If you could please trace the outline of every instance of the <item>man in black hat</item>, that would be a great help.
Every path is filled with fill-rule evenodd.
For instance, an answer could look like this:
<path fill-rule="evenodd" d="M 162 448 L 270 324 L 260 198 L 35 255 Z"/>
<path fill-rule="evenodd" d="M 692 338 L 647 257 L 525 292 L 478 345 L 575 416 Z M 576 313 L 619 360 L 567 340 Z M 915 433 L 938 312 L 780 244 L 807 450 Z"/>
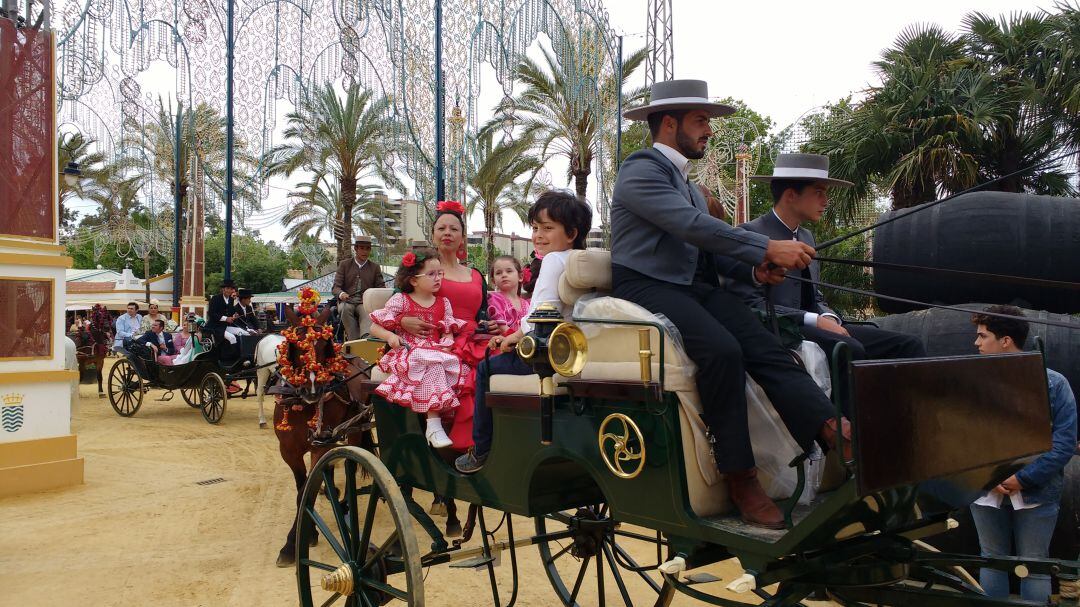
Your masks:
<path fill-rule="evenodd" d="M 731 500 L 748 524 L 770 528 L 784 528 L 783 516 L 758 481 L 749 432 L 744 378 L 747 372 L 760 384 L 796 442 L 808 451 L 816 439 L 827 448 L 836 447 L 838 433 L 851 434 L 845 419 L 838 423 L 829 399 L 739 297 L 725 289 L 718 274 L 744 281 L 777 283 L 783 278 L 782 269 L 805 269 L 816 252 L 806 244 L 793 241 L 770 241 L 767 237 L 731 226 L 710 215 L 707 200 L 689 178 L 690 160 L 702 158 L 712 131 L 709 119 L 734 113 L 733 107 L 710 102 L 705 81 L 675 80 L 653 84 L 650 104 L 627 111 L 625 117 L 648 122 L 654 146 L 634 152 L 621 165 L 613 194 L 611 214 L 613 294 L 666 317 L 679 329 L 688 355 L 697 364 L 697 386 L 718 469 L 724 474 Z"/>
<path fill-rule="evenodd" d="M 250 333 L 259 333 L 259 326 L 258 316 L 252 303 L 253 292 L 249 289 L 243 288 L 238 289 L 238 303 L 236 308 L 237 318 L 236 325 Z"/>
<path fill-rule="evenodd" d="M 369 259 L 372 247 L 372 239 L 367 236 L 357 236 L 354 242 L 354 257 L 342 261 L 338 266 L 331 293 L 338 299 L 339 311 L 346 334 L 346 340 L 360 339 L 363 310 L 362 301 L 364 291 L 370 288 L 383 288 L 384 284 L 381 268 Z"/>
<path fill-rule="evenodd" d="M 225 279 L 220 286 L 220 293 L 211 297 L 208 307 L 206 329 L 213 333 L 216 343 L 222 347 L 222 357 L 227 358 L 234 351 L 227 346 L 236 344 L 237 340 L 236 322 L 239 316 L 236 310 L 237 301 L 235 296 L 236 290 L 235 283 L 230 279 Z"/>
<path fill-rule="evenodd" d="M 816 284 L 787 278 L 768 293 L 778 315 L 790 318 L 799 325 L 805 338 L 818 344 L 830 355 L 838 342 L 847 343 L 855 360 L 925 357 L 925 347 L 917 337 L 864 325 L 845 325 L 843 319 L 827 305 L 821 291 Z M 833 187 L 851 187 L 853 183 L 829 177 L 829 156 L 815 154 L 793 153 L 777 155 L 772 175 L 753 175 L 750 179 L 769 183 L 774 202 L 774 209 L 739 227 L 767 236 L 771 239 L 797 241 L 816 247 L 816 241 L 811 231 L 801 226 L 805 222 L 815 222 L 820 220 L 828 205 L 828 190 Z M 739 283 L 731 287 L 750 305 L 762 310 L 767 309 L 765 289 Z M 818 282 L 820 278 L 819 263 L 814 259 L 806 269 L 801 270 L 801 278 Z"/>

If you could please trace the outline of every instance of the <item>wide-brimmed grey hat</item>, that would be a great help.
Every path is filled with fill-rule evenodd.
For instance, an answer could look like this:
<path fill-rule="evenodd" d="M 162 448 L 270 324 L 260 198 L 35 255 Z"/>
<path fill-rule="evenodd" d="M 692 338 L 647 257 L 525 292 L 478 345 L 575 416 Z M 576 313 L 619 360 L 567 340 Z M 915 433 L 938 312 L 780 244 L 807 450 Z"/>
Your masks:
<path fill-rule="evenodd" d="M 648 105 L 640 106 L 626 110 L 623 115 L 626 119 L 642 121 L 646 120 L 649 114 L 662 110 L 682 110 L 699 109 L 708 111 L 711 117 L 716 117 L 729 115 L 735 112 L 736 108 L 723 104 L 711 102 L 708 96 L 707 84 L 704 80 L 673 80 L 654 83 L 651 88 L 651 100 Z"/>
<path fill-rule="evenodd" d="M 774 179 L 785 179 L 815 181 L 822 181 L 833 187 L 850 187 L 855 185 L 851 182 L 829 177 L 829 159 L 827 155 L 800 153 L 781 153 L 776 158 L 772 175 L 754 175 L 749 178 L 756 181 L 770 181 Z"/>

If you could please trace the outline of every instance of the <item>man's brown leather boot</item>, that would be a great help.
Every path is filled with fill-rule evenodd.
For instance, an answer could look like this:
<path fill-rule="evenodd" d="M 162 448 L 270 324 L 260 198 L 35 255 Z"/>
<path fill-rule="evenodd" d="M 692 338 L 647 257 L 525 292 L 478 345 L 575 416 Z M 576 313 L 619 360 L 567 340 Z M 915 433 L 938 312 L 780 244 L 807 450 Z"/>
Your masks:
<path fill-rule="evenodd" d="M 730 499 L 741 514 L 742 520 L 748 524 L 769 529 L 784 529 L 785 525 L 781 511 L 763 489 L 757 477 L 757 468 L 742 471 L 725 473 Z"/>
<path fill-rule="evenodd" d="M 829 450 L 835 450 L 837 446 L 837 422 L 836 418 L 829 418 L 824 424 L 819 432 L 818 438 L 827 446 Z M 842 455 L 845 462 L 853 459 L 852 453 L 851 426 L 848 418 L 841 418 L 841 423 L 843 442 L 843 451 Z"/>

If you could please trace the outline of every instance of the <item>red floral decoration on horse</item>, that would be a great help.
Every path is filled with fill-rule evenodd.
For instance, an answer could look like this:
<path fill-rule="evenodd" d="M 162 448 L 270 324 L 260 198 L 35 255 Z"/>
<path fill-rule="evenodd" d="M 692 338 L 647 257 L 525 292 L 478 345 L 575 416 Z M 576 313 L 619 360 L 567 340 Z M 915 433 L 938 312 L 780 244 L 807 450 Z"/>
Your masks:
<path fill-rule="evenodd" d="M 341 354 L 342 345 L 333 343 L 333 328 L 315 316 L 322 296 L 312 288 L 303 288 L 298 295 L 300 302 L 296 313 L 290 315 L 291 326 L 281 332 L 286 341 L 278 346 L 278 369 L 282 378 L 295 388 L 311 383 L 313 387 L 325 384 L 346 372 L 348 364 Z M 325 358 L 320 362 L 316 345 L 321 341 L 332 345 L 329 351 L 324 350 Z M 290 427 L 286 417 L 279 426 L 280 430 L 286 430 Z M 297 353 L 296 357 L 289 357 L 294 348 Z"/>

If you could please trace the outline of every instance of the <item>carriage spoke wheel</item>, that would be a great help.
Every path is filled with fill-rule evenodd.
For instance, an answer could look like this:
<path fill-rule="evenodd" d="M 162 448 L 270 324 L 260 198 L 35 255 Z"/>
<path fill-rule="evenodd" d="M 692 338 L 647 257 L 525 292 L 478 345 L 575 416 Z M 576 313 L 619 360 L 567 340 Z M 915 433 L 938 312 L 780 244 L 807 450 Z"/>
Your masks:
<path fill-rule="evenodd" d="M 198 387 L 192 387 L 188 388 L 181 388 L 180 392 L 183 399 L 191 408 L 200 408 L 201 406 L 199 396 Z"/>
<path fill-rule="evenodd" d="M 623 528 L 612 519 L 605 504 L 554 513 L 535 518 L 536 534 L 541 535 L 569 530 L 572 534 L 570 540 L 538 542 L 537 546 L 548 578 L 563 606 L 595 605 L 603 607 L 609 604 L 630 607 L 637 605 L 667 605 L 671 599 L 670 592 L 658 603 L 658 597 L 662 597 L 660 575 L 655 571 L 661 553 L 666 553 L 666 541 L 646 531 L 639 532 Z M 645 565 L 639 564 L 641 558 Z"/>
<path fill-rule="evenodd" d="M 301 607 L 340 605 L 348 607 L 372 607 L 398 600 L 411 607 L 422 607 L 424 603 L 423 579 L 419 552 L 410 514 L 396 481 L 378 458 L 370 452 L 357 447 L 343 446 L 327 452 L 314 467 L 304 488 L 297 519 L 296 557 L 299 598 Z M 344 472 L 344 491 L 333 485 L 335 468 L 339 476 Z M 327 541 L 312 545 L 317 533 Z"/>
<path fill-rule="evenodd" d="M 226 388 L 223 380 L 217 373 L 209 373 L 201 381 L 198 389 L 199 397 L 199 405 L 204 419 L 211 424 L 216 424 L 220 422 L 225 413 L 228 397 Z"/>
<path fill-rule="evenodd" d="M 138 411 L 142 404 L 144 393 L 143 382 L 136 368 L 126 359 L 120 359 L 112 368 L 109 375 L 108 392 L 110 404 L 117 414 L 124 417 L 131 417 Z"/>

